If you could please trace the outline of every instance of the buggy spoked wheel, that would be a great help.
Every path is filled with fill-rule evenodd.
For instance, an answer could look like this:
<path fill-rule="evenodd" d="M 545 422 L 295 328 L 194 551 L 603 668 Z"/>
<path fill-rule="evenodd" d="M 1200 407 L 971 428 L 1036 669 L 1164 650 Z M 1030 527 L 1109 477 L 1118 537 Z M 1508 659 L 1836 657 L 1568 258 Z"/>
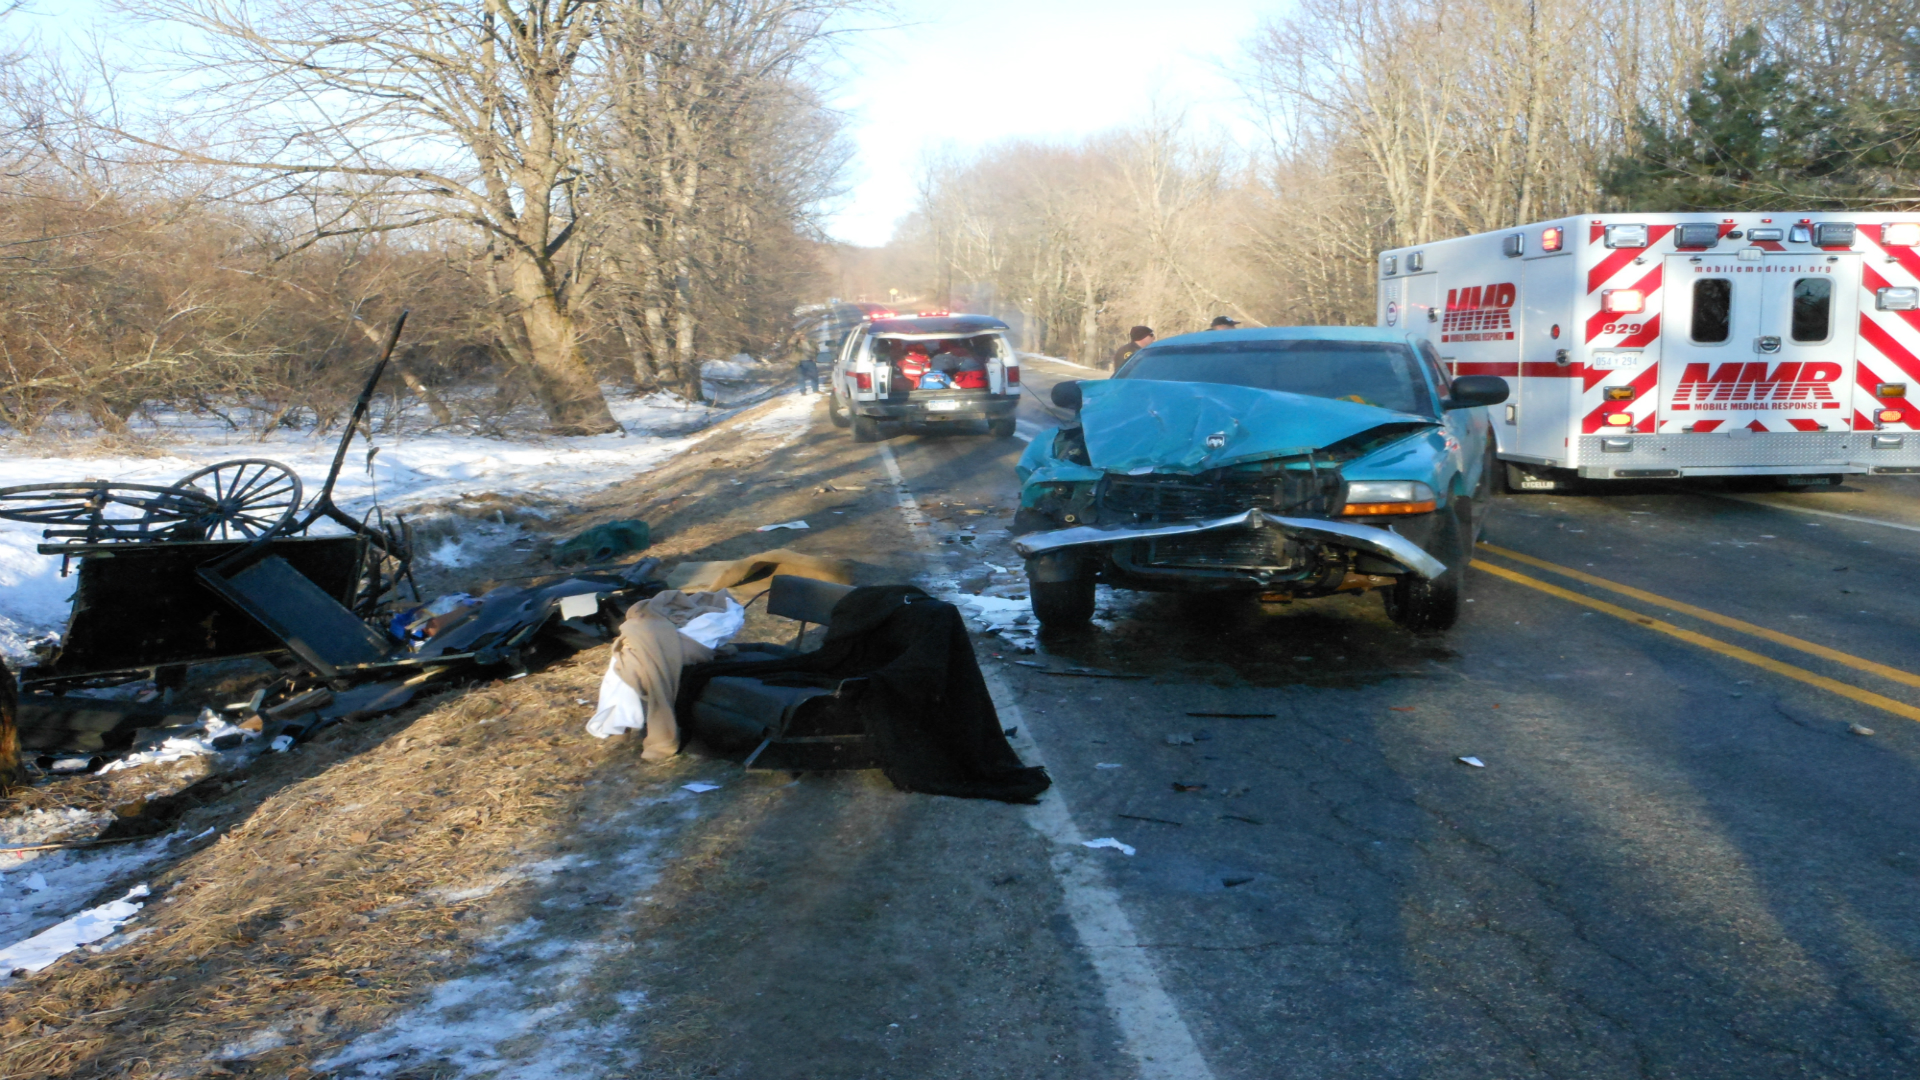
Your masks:
<path fill-rule="evenodd" d="M 303 492 L 300 477 L 285 465 L 267 459 L 240 459 L 216 464 L 193 473 L 176 483 L 172 490 L 185 499 L 199 498 L 211 504 L 190 517 L 179 533 L 194 533 L 192 537 L 176 534 L 175 539 L 253 540 L 278 530 L 291 519 L 300 506 Z"/>
<path fill-rule="evenodd" d="M 92 480 L 76 482 L 28 485 L 0 488 L 0 518 L 43 526 L 43 538 L 67 544 L 133 543 L 184 538 L 180 532 L 191 530 L 190 522 L 218 510 L 214 501 L 195 491 L 182 491 L 176 487 Z"/>

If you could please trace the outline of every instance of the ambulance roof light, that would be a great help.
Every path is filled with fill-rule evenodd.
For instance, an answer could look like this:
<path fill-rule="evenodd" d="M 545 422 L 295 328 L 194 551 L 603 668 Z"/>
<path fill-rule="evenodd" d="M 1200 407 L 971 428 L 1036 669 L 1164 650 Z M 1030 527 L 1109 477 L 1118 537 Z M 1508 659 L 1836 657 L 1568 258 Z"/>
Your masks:
<path fill-rule="evenodd" d="M 1614 224 L 1606 226 L 1605 235 L 1605 245 L 1611 249 L 1634 249 L 1647 247 L 1649 240 L 1649 230 L 1646 224 Z"/>
<path fill-rule="evenodd" d="M 1820 247 L 1851 247 L 1855 239 L 1856 226 L 1849 222 L 1822 222 L 1813 225 L 1813 242 Z"/>
<path fill-rule="evenodd" d="M 1920 222 L 1887 223 L 1882 229 L 1882 245 L 1911 247 L 1920 245 Z"/>
<path fill-rule="evenodd" d="M 1681 249 L 1705 250 L 1716 246 L 1720 237 L 1720 226 L 1716 223 L 1706 222 L 1678 224 L 1675 228 L 1675 247 Z"/>
<path fill-rule="evenodd" d="M 1561 250 L 1563 245 L 1565 232 L 1564 228 L 1556 226 L 1543 229 L 1541 240 L 1541 251 L 1546 252 L 1555 252 Z"/>

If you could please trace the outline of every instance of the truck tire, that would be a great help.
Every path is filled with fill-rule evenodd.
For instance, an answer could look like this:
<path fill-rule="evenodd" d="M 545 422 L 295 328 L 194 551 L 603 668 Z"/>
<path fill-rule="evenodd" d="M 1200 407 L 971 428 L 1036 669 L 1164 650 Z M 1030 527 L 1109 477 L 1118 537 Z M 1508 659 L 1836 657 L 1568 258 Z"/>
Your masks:
<path fill-rule="evenodd" d="M 1431 553 L 1447 565 L 1447 569 L 1436 579 L 1420 579 L 1410 574 L 1402 577 L 1382 594 L 1389 619 L 1406 630 L 1418 633 L 1440 632 L 1451 628 L 1458 618 L 1462 604 L 1462 583 L 1470 552 L 1461 541 L 1462 530 L 1456 513 L 1450 511 L 1445 514 L 1435 537 Z"/>
<path fill-rule="evenodd" d="M 1026 566 L 1033 612 L 1044 628 L 1063 629 L 1082 627 L 1090 621 L 1095 609 L 1096 593 L 1094 577 L 1081 557 L 1065 552 L 1040 555 L 1027 561 Z"/>
<path fill-rule="evenodd" d="M 855 414 L 849 419 L 853 438 L 856 442 L 867 443 L 879 441 L 881 436 L 878 421 L 872 417 Z"/>
<path fill-rule="evenodd" d="M 990 437 L 1000 439 L 1013 437 L 1016 432 L 1016 420 L 1012 417 L 989 419 L 988 426 L 988 433 Z"/>
<path fill-rule="evenodd" d="M 850 419 L 839 397 L 837 389 L 830 389 L 828 395 L 828 408 L 829 418 L 834 427 L 843 429 L 849 427 Z"/>

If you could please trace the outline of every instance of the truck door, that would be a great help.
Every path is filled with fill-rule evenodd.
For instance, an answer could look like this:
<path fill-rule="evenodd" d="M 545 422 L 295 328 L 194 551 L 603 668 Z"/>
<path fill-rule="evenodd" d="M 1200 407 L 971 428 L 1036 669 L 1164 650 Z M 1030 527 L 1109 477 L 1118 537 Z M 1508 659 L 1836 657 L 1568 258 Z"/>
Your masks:
<path fill-rule="evenodd" d="M 1769 254 L 1757 259 L 1728 255 L 1675 255 L 1666 257 L 1663 274 L 1662 333 L 1659 428 L 1662 432 L 1711 432 L 1742 428 L 1757 432 L 1848 430 L 1851 417 L 1845 406 L 1852 384 L 1859 255 Z"/>

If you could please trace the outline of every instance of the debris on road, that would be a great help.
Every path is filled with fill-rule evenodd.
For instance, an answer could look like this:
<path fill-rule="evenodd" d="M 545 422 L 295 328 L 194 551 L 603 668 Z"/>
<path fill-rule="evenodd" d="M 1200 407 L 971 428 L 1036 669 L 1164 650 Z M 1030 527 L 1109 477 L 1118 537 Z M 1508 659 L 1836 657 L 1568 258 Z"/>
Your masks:
<path fill-rule="evenodd" d="M 776 548 L 737 560 L 702 562 L 683 562 L 666 574 L 665 583 L 667 587 L 685 592 L 706 592 L 725 589 L 744 605 L 769 590 L 775 576 L 782 575 L 851 585 L 853 566 L 846 560 L 809 555 L 783 548 Z"/>
<path fill-rule="evenodd" d="M 1171 783 L 1174 791 L 1184 793 L 1205 790 L 1208 786 L 1203 783 L 1196 783 L 1175 781 Z"/>
<path fill-rule="evenodd" d="M 757 527 L 756 531 L 763 532 L 769 532 L 782 529 L 799 530 L 807 530 L 811 528 L 806 521 L 798 519 L 790 522 L 765 525 Z"/>
<path fill-rule="evenodd" d="M 709 792 L 720 789 L 721 785 L 702 781 L 696 781 L 682 785 L 683 789 L 697 794 Z"/>
<path fill-rule="evenodd" d="M 1081 846 L 1092 849 L 1112 849 L 1120 851 L 1123 855 L 1132 856 L 1136 854 L 1136 849 L 1132 846 L 1110 837 L 1084 841 Z"/>
<path fill-rule="evenodd" d="M 781 646 L 753 646 L 759 658 L 740 658 L 692 666 L 685 674 L 679 700 L 695 735 L 718 750 L 744 753 L 747 767 L 813 769 L 880 766 L 896 787 L 908 791 L 1029 803 L 1051 784 L 1044 769 L 1026 766 L 1008 743 L 958 609 L 913 586 L 891 585 L 841 589 L 830 583 L 779 575 L 770 581 L 768 612 L 828 623 L 822 646 L 802 654 Z"/>
<path fill-rule="evenodd" d="M 585 530 L 573 538 L 555 546 L 550 555 L 551 560 L 557 567 L 580 563 L 598 564 L 643 551 L 651 544 L 651 532 L 648 523 L 635 519 L 626 519 L 599 524 Z"/>
<path fill-rule="evenodd" d="M 1114 816 L 1122 819 L 1169 825 L 1183 828 L 1184 822 L 1147 816 L 1120 813 Z"/>
<path fill-rule="evenodd" d="M 1482 768 L 1486 767 L 1484 762 L 1476 756 L 1462 756 L 1456 759 L 1467 765 L 1478 768 Z"/>
<path fill-rule="evenodd" d="M 1190 733 L 1170 733 L 1165 736 L 1165 741 L 1167 745 L 1179 746 L 1195 744 L 1195 737 Z"/>
<path fill-rule="evenodd" d="M 1849 724 L 1849 731 L 1855 735 L 1864 736 L 1871 736 L 1875 734 L 1875 729 L 1856 723 Z"/>

